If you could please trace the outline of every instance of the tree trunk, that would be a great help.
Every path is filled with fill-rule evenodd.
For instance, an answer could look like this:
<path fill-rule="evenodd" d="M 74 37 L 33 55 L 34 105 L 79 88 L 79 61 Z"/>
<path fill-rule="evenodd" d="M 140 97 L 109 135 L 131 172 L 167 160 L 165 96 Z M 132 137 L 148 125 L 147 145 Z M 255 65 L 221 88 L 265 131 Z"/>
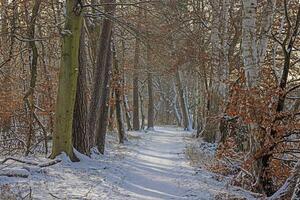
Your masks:
<path fill-rule="evenodd" d="M 115 123 L 114 115 L 115 113 L 115 86 L 111 89 L 110 93 L 110 97 L 108 101 L 109 106 L 108 123 L 108 130 L 112 132 L 114 131 Z M 114 68 L 115 63 L 114 65 L 114 58 L 112 58 L 113 60 L 112 59 L 113 64 L 112 64 Z M 115 75 L 115 72 L 111 72 L 113 73 L 113 79 Z M 112 87 L 114 83 L 111 83 L 111 85 Z M 111 70 L 114 71 L 114 70 L 115 69 Z"/>
<path fill-rule="evenodd" d="M 151 53 L 149 48 L 147 52 L 148 68 L 148 124 L 147 129 L 150 130 L 154 129 L 154 108 L 153 91 L 153 85 L 152 76 L 152 72 L 150 71 L 152 67 L 151 64 Z"/>
<path fill-rule="evenodd" d="M 95 138 L 96 138 L 95 134 L 96 128 L 99 123 L 100 114 L 99 110 L 101 103 L 100 104 L 101 93 L 101 89 L 103 85 L 103 81 L 105 77 L 105 70 L 107 61 L 107 57 L 110 50 L 109 48 L 110 42 L 111 34 L 113 23 L 110 19 L 105 18 L 101 29 L 101 33 L 99 41 L 100 46 L 98 50 L 97 58 L 96 63 L 96 68 L 94 71 L 94 77 L 92 89 L 91 100 L 89 108 L 88 127 L 88 132 L 90 139 L 90 146 L 94 147 L 96 144 Z M 114 15 L 115 9 L 115 5 L 113 4 L 116 0 L 105 0 L 106 5 L 105 6 L 105 13 L 112 15 Z"/>
<path fill-rule="evenodd" d="M 189 118 L 189 116 L 185 99 L 184 93 L 184 89 L 182 85 L 181 75 L 179 70 L 177 70 L 176 73 L 176 84 L 179 95 L 179 99 L 182 115 L 184 130 L 191 131 L 191 126 Z"/>
<path fill-rule="evenodd" d="M 123 81 L 121 75 L 119 67 L 119 63 L 117 57 L 115 46 L 115 42 L 113 39 L 113 61 L 115 73 L 114 72 L 117 82 L 115 90 L 115 106 L 117 123 L 118 129 L 119 143 L 122 144 L 123 144 L 125 139 L 125 132 L 122 115 L 122 97 L 121 93 L 122 87 L 122 85 L 121 85 Z"/>
<path fill-rule="evenodd" d="M 8 14 L 7 12 L 8 0 L 1 0 L 1 11 L 0 9 L 1 15 L 1 36 L 2 40 L 0 40 L 3 44 L 5 44 L 7 37 L 8 39 L 7 35 L 9 34 L 8 29 Z"/>
<path fill-rule="evenodd" d="M 69 156 L 71 160 L 75 161 L 76 157 L 73 151 L 72 140 L 72 136 L 73 114 L 75 102 L 76 94 L 77 82 L 78 70 L 79 60 L 78 62 L 81 28 L 83 19 L 81 10 L 79 2 L 76 0 L 66 0 L 66 19 L 63 37 L 61 66 L 59 76 L 58 93 L 56 107 L 55 126 L 55 130 L 53 138 L 53 144 L 51 158 L 54 158 L 63 152 L 64 152 Z"/>
<path fill-rule="evenodd" d="M 119 142 L 119 143 L 123 144 L 125 139 L 126 139 L 125 136 L 125 131 L 123 122 L 122 113 L 121 104 L 122 100 L 121 99 L 121 95 L 119 89 L 116 89 L 116 116 L 118 128 Z"/>
<path fill-rule="evenodd" d="M 154 129 L 154 108 L 153 91 L 152 74 L 151 72 L 148 72 L 148 125 L 147 129 L 150 130 Z"/>
<path fill-rule="evenodd" d="M 125 41 L 123 40 L 121 40 L 121 63 L 120 61 L 122 72 L 122 78 L 123 76 L 122 83 L 122 88 L 123 92 L 122 93 L 123 105 L 125 116 L 127 128 L 127 130 L 134 130 L 132 129 L 131 120 L 131 114 L 129 109 L 128 100 L 126 93 L 126 87 L 125 89 L 126 84 L 125 71 Z M 121 31 L 121 37 L 124 37 L 124 31 Z"/>
<path fill-rule="evenodd" d="M 141 118 L 141 125 L 140 129 L 143 130 L 145 129 L 145 121 L 144 106 L 144 100 L 143 95 L 141 91 L 139 91 L 140 106 Z"/>
<path fill-rule="evenodd" d="M 127 94 L 123 94 L 123 102 L 125 113 L 127 128 L 128 131 L 133 130 L 131 123 L 131 117 L 128 104 L 128 99 L 126 95 Z"/>
<path fill-rule="evenodd" d="M 257 0 L 243 0 L 243 9 L 242 32 L 242 52 L 244 64 L 244 71 L 246 80 L 246 84 L 248 89 L 254 89 L 257 87 L 259 80 L 258 54 L 257 50 L 256 23 Z M 250 134 L 249 138 L 250 144 L 250 155 L 254 155 L 260 147 L 260 139 L 258 138 L 259 132 L 259 128 L 257 123 L 254 120 L 250 125 Z M 256 179 L 255 183 L 257 187 L 260 191 L 262 186 L 260 178 L 262 171 L 262 163 L 263 163 L 261 159 L 254 161 L 252 168 L 253 173 Z M 255 118 L 252 113 L 254 112 L 249 108 L 247 108 L 247 112 L 250 113 L 251 117 Z"/>
<path fill-rule="evenodd" d="M 257 0 L 243 0 L 243 11 L 242 32 L 243 30 L 242 37 L 242 47 L 244 64 L 244 68 L 247 86 L 250 88 L 250 87 L 254 87 L 257 85 L 259 76 L 258 59 L 257 51 L 256 24 L 256 18 Z"/>
<path fill-rule="evenodd" d="M 182 117 L 177 105 L 178 105 L 178 96 L 176 90 L 176 85 L 173 81 L 173 89 L 174 95 L 174 99 L 172 105 L 173 103 L 173 109 L 177 123 L 177 124 L 179 127 L 182 126 Z"/>
<path fill-rule="evenodd" d="M 79 56 L 79 66 L 77 82 L 76 98 L 75 103 L 73 118 L 73 145 L 75 149 L 82 153 L 86 155 L 90 155 L 89 136 L 87 132 L 87 84 L 86 75 L 87 77 L 86 71 L 87 67 L 86 58 L 85 35 L 86 36 L 85 30 L 82 26 L 81 31 L 80 43 Z"/>
<path fill-rule="evenodd" d="M 12 19 L 10 20 L 11 24 L 11 31 L 9 31 L 8 5 L 8 0 L 1 0 L 1 32 L 0 43 L 3 45 L 7 45 L 5 44 L 10 43 L 9 46 L 9 50 L 6 52 L 2 52 L 2 58 L 0 63 L 2 64 L 4 62 L 9 63 L 11 60 L 14 47 L 14 43 L 15 39 L 13 35 L 15 30 L 15 26 L 16 16 L 13 15 Z M 9 68 L 3 68 L 1 69 L 3 76 L 4 74 L 4 79 L 1 85 L 1 90 L 2 98 L 5 98 L 5 101 L 10 102 L 11 102 L 13 98 L 12 95 L 12 89 L 11 78 L 9 77 L 11 73 L 11 67 L 7 67 Z M 11 127 L 11 117 L 7 117 L 4 119 L 2 119 L 2 121 L 0 129 L 1 132 L 9 134 L 9 131 Z M 16 3 L 12 1 L 14 14 L 17 14 L 15 13 L 16 7 Z M 7 106 L 3 106 L 3 108 Z M 7 41 L 9 41 L 10 38 L 10 42 Z"/>
<path fill-rule="evenodd" d="M 258 62 L 259 66 L 262 66 L 263 62 L 264 62 L 266 53 L 267 51 L 267 47 L 269 39 L 269 34 L 271 30 L 273 22 L 273 18 L 274 12 L 276 5 L 276 0 L 267 0 L 267 4 L 266 5 L 263 9 L 264 12 L 262 14 L 260 30 L 260 39 L 257 46 L 258 48 Z"/>
<path fill-rule="evenodd" d="M 133 82 L 133 130 L 137 131 L 140 129 L 139 114 L 139 66 L 140 48 L 140 38 L 136 37 L 135 48 L 134 63 Z M 141 23 L 139 20 L 137 30 L 139 31 L 141 27 Z M 141 16 L 142 13 L 140 8 L 138 8 L 138 16 Z"/>
<path fill-rule="evenodd" d="M 99 123 L 96 132 L 96 144 L 98 149 L 101 154 L 104 154 L 105 146 L 106 130 L 107 132 L 108 118 L 109 103 L 110 93 L 110 84 L 112 65 L 112 56 L 111 45 L 110 43 L 109 47 L 106 64 L 104 71 L 104 78 L 103 83 L 101 86 L 101 90 L 102 90 L 101 94 L 100 105 L 100 115 L 98 123 Z"/>
<path fill-rule="evenodd" d="M 36 20 L 38 16 L 41 0 L 35 0 L 32 12 L 32 15 L 29 23 L 28 34 L 28 38 L 32 40 L 29 43 L 29 44 L 31 51 L 30 59 L 29 60 L 31 61 L 30 66 L 30 73 L 31 75 L 30 84 L 29 88 L 24 97 L 24 100 L 27 108 L 29 112 L 29 128 L 28 135 L 26 143 L 26 150 L 25 154 L 26 156 L 30 153 L 30 149 L 33 137 L 34 137 L 34 114 L 35 110 L 34 101 L 34 92 L 36 84 L 37 76 L 38 52 L 36 44 L 34 40 L 35 38 L 35 32 Z"/>
<path fill-rule="evenodd" d="M 140 39 L 138 38 L 136 38 L 135 50 L 134 63 L 133 83 L 133 130 L 137 131 L 140 129 L 139 114 L 139 80 L 138 76 L 139 76 L 138 70 L 139 66 L 139 61 L 140 43 Z"/>
<path fill-rule="evenodd" d="M 229 40 L 229 17 L 230 1 L 228 0 L 223 0 L 221 4 L 221 11 L 220 15 L 221 27 L 220 34 L 221 32 L 220 43 L 221 47 L 220 62 L 218 77 L 219 77 L 220 84 L 218 88 L 218 92 L 221 97 L 221 101 L 220 104 L 225 105 L 223 104 L 227 101 L 228 91 L 228 87 L 226 81 L 228 81 L 229 73 L 229 54 L 228 56 L 229 50 L 229 44 L 228 46 Z M 222 113 L 224 109 L 220 110 L 218 111 Z"/>

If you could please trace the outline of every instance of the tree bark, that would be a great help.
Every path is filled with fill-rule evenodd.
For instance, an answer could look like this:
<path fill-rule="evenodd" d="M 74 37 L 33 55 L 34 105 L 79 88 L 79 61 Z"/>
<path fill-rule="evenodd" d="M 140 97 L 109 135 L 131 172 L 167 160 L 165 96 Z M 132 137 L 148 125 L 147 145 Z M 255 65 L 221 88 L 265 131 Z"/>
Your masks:
<path fill-rule="evenodd" d="M 125 139 L 125 131 L 123 122 L 122 111 L 122 92 L 121 94 L 122 86 L 122 80 L 118 61 L 115 46 L 114 40 L 113 42 L 113 59 L 115 74 L 117 82 L 117 85 L 115 89 L 116 103 L 116 116 L 118 128 L 119 142 L 121 144 L 123 144 Z"/>
<path fill-rule="evenodd" d="M 140 39 L 138 38 L 136 38 L 135 51 L 134 64 L 133 83 L 133 130 L 137 131 L 140 129 L 139 112 L 139 77 L 138 79 L 139 74 L 138 73 L 139 63 Z"/>
<path fill-rule="evenodd" d="M 139 98 L 140 102 L 139 107 L 140 105 L 141 120 L 141 125 L 140 129 L 143 130 L 144 130 L 145 126 L 145 121 L 144 106 L 144 99 L 142 91 L 143 90 L 139 91 Z"/>
<path fill-rule="evenodd" d="M 191 126 L 189 118 L 189 116 L 185 99 L 184 93 L 184 89 L 182 84 L 181 75 L 179 69 L 177 69 L 176 74 L 176 84 L 179 95 L 180 108 L 181 108 L 183 122 L 184 130 L 191 131 Z"/>
<path fill-rule="evenodd" d="M 32 14 L 29 24 L 28 33 L 28 37 L 32 40 L 28 42 L 31 50 L 30 61 L 31 59 L 30 66 L 30 72 L 31 76 L 29 88 L 24 97 L 24 100 L 27 108 L 29 112 L 29 128 L 27 140 L 26 145 L 26 150 L 25 155 L 27 156 L 30 152 L 30 151 L 32 140 L 34 136 L 34 114 L 35 110 L 34 103 L 34 92 L 36 84 L 37 76 L 38 53 L 37 47 L 34 38 L 35 40 L 35 32 L 36 20 L 38 16 L 41 0 L 35 0 L 34 3 Z"/>
<path fill-rule="evenodd" d="M 139 66 L 140 48 L 140 39 L 138 36 L 136 37 L 135 48 L 134 63 L 133 82 L 133 130 L 137 131 L 140 130 L 139 111 L 139 70 Z M 141 17 L 142 12 L 140 8 L 138 8 L 138 16 Z M 141 23 L 139 20 L 137 30 L 139 31 L 141 27 Z"/>
<path fill-rule="evenodd" d="M 110 19 L 105 18 L 101 30 L 101 34 L 99 40 L 99 44 L 100 46 L 98 50 L 96 64 L 96 68 L 94 71 L 94 77 L 92 89 L 91 100 L 89 108 L 88 127 L 88 132 L 90 139 L 90 146 L 94 147 L 96 144 L 96 130 L 99 123 L 100 114 L 99 109 L 102 106 L 100 101 L 102 95 L 101 92 L 103 87 L 103 83 L 105 76 L 105 69 L 107 65 L 107 58 L 110 51 L 110 42 L 113 23 Z M 105 0 L 105 13 L 109 14 L 113 16 L 115 11 L 115 0 Z"/>
<path fill-rule="evenodd" d="M 102 93 L 101 91 L 100 108 L 100 114 L 98 123 L 99 123 L 97 128 L 96 131 L 96 144 L 98 149 L 101 154 L 104 154 L 105 148 L 105 141 L 107 128 L 108 122 L 109 99 L 110 97 L 110 84 L 112 65 L 112 57 L 111 44 L 109 44 L 109 47 L 106 64 L 104 71 L 104 79 L 102 84 L 101 87 Z"/>
<path fill-rule="evenodd" d="M 172 105 L 173 109 L 177 123 L 178 126 L 182 126 L 182 117 L 177 105 L 178 105 L 178 96 L 176 90 L 176 85 L 173 81 L 173 86 L 174 98 L 173 103 L 172 101 L 173 107 Z"/>
<path fill-rule="evenodd" d="M 148 68 L 148 120 L 147 129 L 149 130 L 154 129 L 154 107 L 153 90 L 152 72 L 151 70 L 152 66 L 151 65 L 151 53 L 149 47 L 147 52 Z"/>
<path fill-rule="evenodd" d="M 124 143 L 125 137 L 125 132 L 122 115 L 122 82 L 123 82 L 121 74 L 119 67 L 119 62 L 117 58 L 117 54 L 115 46 L 115 39 L 113 38 L 112 44 L 113 54 L 113 58 L 114 72 L 115 78 L 117 82 L 115 89 L 115 105 L 116 117 L 118 129 L 119 143 L 122 144 Z"/>
<path fill-rule="evenodd" d="M 62 55 L 61 66 L 59 76 L 58 93 L 56 107 L 55 126 L 55 130 L 53 138 L 53 144 L 51 158 L 54 158 L 60 154 L 64 152 L 74 161 L 77 160 L 75 155 L 73 151 L 72 140 L 72 136 L 73 114 L 75 102 L 76 94 L 77 82 L 78 70 L 79 60 L 78 62 L 81 28 L 83 19 L 80 5 L 77 0 L 66 0 L 66 18 L 65 27 L 62 34 L 63 34 Z"/>
<path fill-rule="evenodd" d="M 257 51 L 256 25 L 256 18 L 257 0 L 243 0 L 243 9 L 242 32 L 242 47 L 244 64 L 244 68 L 247 86 L 250 87 L 248 88 L 257 86 L 258 81 L 259 77 L 258 58 Z"/>
<path fill-rule="evenodd" d="M 123 94 L 123 102 L 125 114 L 127 127 L 127 130 L 133 130 L 131 123 L 131 117 L 128 104 L 128 99 L 126 95 L 127 94 Z"/>
<path fill-rule="evenodd" d="M 8 63 L 11 61 L 14 47 L 15 39 L 13 35 L 15 30 L 16 22 L 16 17 L 14 14 L 13 16 L 11 20 L 9 20 L 8 15 L 8 0 L 1 0 L 1 34 L 0 41 L 1 45 L 7 45 L 8 42 L 9 44 L 9 49 L 6 53 L 2 52 L 2 56 L 0 63 Z M 3 76 L 4 74 L 4 79 L 1 85 L 2 98 L 5 98 L 6 102 L 11 102 L 13 98 L 12 95 L 12 88 L 11 79 L 9 76 L 11 73 L 11 67 L 7 67 L 9 68 L 3 68 L 1 69 Z M 2 122 L 0 127 L 0 131 L 8 134 L 11 127 L 11 117 L 6 117 L 6 119 L 2 119 Z M 12 1 L 13 8 L 12 8 L 14 13 L 15 15 L 16 14 L 15 10 L 17 10 L 16 7 L 16 2 Z M 11 27 L 9 32 L 9 21 Z M 5 107 L 7 106 L 3 106 L 3 108 Z"/>
<path fill-rule="evenodd" d="M 276 5 L 276 0 L 267 0 L 267 3 L 263 10 L 261 21 L 260 32 L 260 39 L 259 37 L 257 48 L 258 46 L 257 52 L 258 50 L 258 65 L 261 67 L 265 59 L 265 56 L 267 51 L 267 47 L 269 39 L 268 40 L 269 36 L 268 36 L 271 30 L 273 22 L 273 18 L 274 12 Z"/>
<path fill-rule="evenodd" d="M 85 41 L 86 35 L 85 30 L 82 26 L 81 31 L 80 41 L 79 58 L 79 66 L 77 82 L 76 98 L 75 103 L 73 118 L 73 145 L 75 149 L 82 153 L 86 155 L 90 155 L 89 136 L 87 133 L 87 82 L 86 78 L 87 74 L 87 65 L 86 58 L 87 54 L 86 53 Z"/>

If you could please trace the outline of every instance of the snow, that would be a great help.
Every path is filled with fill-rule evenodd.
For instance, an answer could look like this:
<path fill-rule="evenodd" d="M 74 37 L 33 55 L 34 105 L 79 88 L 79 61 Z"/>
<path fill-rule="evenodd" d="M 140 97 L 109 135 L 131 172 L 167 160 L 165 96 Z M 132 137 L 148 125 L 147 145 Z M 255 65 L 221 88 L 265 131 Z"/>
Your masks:
<path fill-rule="evenodd" d="M 32 199 L 80 199 L 135 200 L 181 199 L 196 200 L 202 200 L 215 199 L 216 196 L 224 193 L 226 196 L 243 197 L 247 199 L 255 199 L 250 193 L 236 187 L 230 186 L 225 182 L 221 182 L 214 179 L 215 174 L 213 174 L 201 169 L 196 170 L 190 166 L 184 152 L 186 145 L 185 136 L 193 133 L 185 132 L 178 128 L 170 127 L 155 127 L 155 129 L 147 132 L 131 132 L 128 137 L 129 141 L 124 145 L 117 145 L 115 137 L 108 135 L 106 155 L 94 155 L 90 158 L 79 153 L 75 152 L 81 162 L 72 163 L 64 153 L 58 158 L 63 161 L 53 166 L 46 167 L 41 170 L 37 167 L 30 167 L 14 162 L 9 164 L 6 169 L 11 169 L 12 165 L 31 175 L 27 178 L 5 177 L 0 176 L 0 186 L 9 185 L 13 188 L 22 188 L 23 196 L 27 195 L 31 190 Z M 34 158 L 38 162 L 44 162 L 48 159 Z"/>

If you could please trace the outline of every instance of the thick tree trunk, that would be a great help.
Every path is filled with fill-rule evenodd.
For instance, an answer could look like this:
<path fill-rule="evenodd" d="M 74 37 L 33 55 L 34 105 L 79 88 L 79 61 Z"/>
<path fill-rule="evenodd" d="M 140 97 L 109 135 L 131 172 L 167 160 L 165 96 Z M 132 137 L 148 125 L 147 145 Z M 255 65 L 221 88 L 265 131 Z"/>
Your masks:
<path fill-rule="evenodd" d="M 187 107 L 184 94 L 184 89 L 182 84 L 181 75 L 179 70 L 177 70 L 176 73 L 176 84 L 179 95 L 179 99 L 182 115 L 184 130 L 190 131 L 192 130 L 189 118 L 188 110 Z"/>
<path fill-rule="evenodd" d="M 86 78 L 87 74 L 86 52 L 85 41 L 85 36 L 86 34 L 84 29 L 82 26 L 81 33 L 80 41 L 79 58 L 79 66 L 77 82 L 76 98 L 75 103 L 73 118 L 73 145 L 75 149 L 82 153 L 89 156 L 91 147 L 89 145 L 89 136 L 87 132 L 87 82 Z"/>
<path fill-rule="evenodd" d="M 260 32 L 260 38 L 258 41 L 258 46 L 257 44 L 258 50 L 257 48 L 258 54 L 258 65 L 261 66 L 262 66 L 263 62 L 264 62 L 266 53 L 267 51 L 267 47 L 269 39 L 269 34 L 271 30 L 273 22 L 273 18 L 274 12 L 276 5 L 276 0 L 267 0 L 267 3 L 263 10 L 261 21 Z"/>
<path fill-rule="evenodd" d="M 229 40 L 229 18 L 230 0 L 223 0 L 221 4 L 221 11 L 220 15 L 221 27 L 220 34 L 221 32 L 221 50 L 219 71 L 218 75 L 220 83 L 219 87 L 218 88 L 219 95 L 221 96 L 221 100 L 220 104 L 225 105 L 223 104 L 227 101 L 228 91 L 228 87 L 226 81 L 228 81 L 229 73 L 229 44 L 228 46 Z M 222 112 L 224 110 L 222 106 L 221 108 L 223 109 L 218 111 Z"/>
<path fill-rule="evenodd" d="M 111 45 L 110 43 L 109 47 L 106 64 L 104 74 L 104 79 L 102 84 L 101 87 L 102 93 L 101 91 L 100 108 L 100 115 L 98 123 L 100 123 L 99 124 L 96 130 L 96 144 L 98 149 L 101 154 L 104 154 L 105 148 L 105 141 L 107 128 L 108 122 L 109 99 L 110 97 L 110 84 L 112 65 L 112 56 Z"/>
<path fill-rule="evenodd" d="M 8 14 L 7 12 L 8 0 L 1 0 L 1 11 L 0 9 L 1 15 L 1 35 L 0 39 L 2 38 L 2 40 L 0 40 L 4 45 L 6 43 L 6 39 L 9 37 L 7 37 L 9 33 L 8 32 Z"/>
<path fill-rule="evenodd" d="M 218 89 L 219 84 L 220 84 L 219 76 L 219 71 L 221 66 L 220 62 L 222 58 L 221 57 L 221 48 L 220 29 L 220 0 L 212 0 L 211 3 L 212 8 L 212 12 L 211 39 L 212 49 L 211 60 L 211 69 L 212 81 L 213 85 L 212 90 Z"/>
<path fill-rule="evenodd" d="M 8 0 L 1 0 L 1 30 L 0 35 L 1 33 L 0 41 L 1 45 L 7 45 L 9 42 L 9 50 L 6 52 L 1 52 L 1 55 L 2 53 L 0 64 L 5 63 L 3 62 L 9 63 L 9 61 L 11 61 L 14 47 L 14 43 L 15 39 L 13 35 L 15 30 L 16 23 L 16 17 L 14 14 L 11 20 L 9 20 L 8 15 Z M 11 67 L 7 67 L 9 68 L 3 68 L 1 69 L 3 76 L 4 74 L 4 79 L 2 83 L 1 84 L 1 88 L 2 98 L 5 98 L 5 101 L 10 102 L 11 102 L 13 98 L 12 95 L 12 89 L 11 78 L 9 77 L 11 73 Z M 11 117 L 7 117 L 6 119 L 2 119 L 1 125 L 0 127 L 0 131 L 5 134 L 9 134 L 9 131 L 11 127 Z M 16 7 L 16 3 L 12 1 L 13 6 L 13 10 L 15 13 Z M 1 105 L 1 109 L 4 110 L 6 106 L 3 105 L 3 108 Z M 11 29 L 9 32 L 9 22 L 10 21 Z"/>
<path fill-rule="evenodd" d="M 92 96 L 89 108 L 88 125 L 88 132 L 90 139 L 90 146 L 94 147 L 96 144 L 95 137 L 97 125 L 99 124 L 100 113 L 99 110 L 101 104 L 100 101 L 102 95 L 101 93 L 103 85 L 103 81 L 105 77 L 105 69 L 107 65 L 107 55 L 110 50 L 109 45 L 110 47 L 110 42 L 113 23 L 110 19 L 105 18 L 103 22 L 99 42 L 100 48 L 99 46 L 96 63 L 96 68 L 94 71 L 94 77 L 91 96 Z M 105 6 L 105 12 L 111 15 L 114 15 L 115 9 L 115 0 L 105 0 L 106 5 Z"/>
<path fill-rule="evenodd" d="M 257 86 L 259 78 L 258 58 L 257 51 L 256 25 L 256 18 L 257 0 L 243 0 L 243 12 L 242 31 L 243 29 L 242 38 L 242 47 L 244 64 L 244 68 L 247 86 L 250 87 L 248 88 Z"/>
<path fill-rule="evenodd" d="M 243 9 L 242 32 L 242 52 L 244 64 L 244 68 L 246 83 L 248 89 L 254 89 L 258 86 L 259 78 L 258 54 L 257 50 L 256 23 L 257 0 L 243 0 Z M 257 137 L 260 133 L 259 132 L 259 125 L 253 121 L 250 125 L 250 134 L 249 138 L 250 144 L 250 155 L 254 155 L 260 147 L 261 143 L 260 139 Z M 253 173 L 256 179 L 256 186 L 260 191 L 262 186 L 260 178 L 262 174 L 263 161 L 260 159 L 254 161 L 252 168 Z M 253 111 L 249 108 L 248 108 L 247 112 L 249 112 L 252 118 L 256 117 L 252 115 Z"/>
<path fill-rule="evenodd" d="M 73 114 L 75 102 L 76 94 L 77 83 L 78 69 L 79 62 L 78 61 L 81 30 L 82 23 L 83 19 L 79 2 L 76 0 L 66 0 L 66 19 L 65 26 L 63 35 L 62 54 L 61 66 L 60 71 L 59 78 L 58 93 L 56 107 L 55 126 L 55 130 L 53 138 L 53 144 L 51 158 L 54 158 L 63 152 L 64 152 L 69 156 L 72 161 L 76 160 L 76 156 L 74 155 L 72 143 L 72 136 Z"/>

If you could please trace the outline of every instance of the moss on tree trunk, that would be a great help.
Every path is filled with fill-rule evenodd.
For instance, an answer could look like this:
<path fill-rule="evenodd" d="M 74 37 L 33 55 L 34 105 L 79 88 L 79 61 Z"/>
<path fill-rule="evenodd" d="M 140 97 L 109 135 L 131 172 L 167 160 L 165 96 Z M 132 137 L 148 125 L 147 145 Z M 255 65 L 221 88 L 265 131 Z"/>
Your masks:
<path fill-rule="evenodd" d="M 78 58 L 80 42 L 80 38 L 82 22 L 82 18 L 81 9 L 79 4 L 77 0 L 66 0 L 66 18 L 65 27 L 63 31 L 61 59 L 61 65 L 59 75 L 59 80 L 57 100 L 56 106 L 55 125 L 55 130 L 53 140 L 53 146 L 52 151 L 51 158 L 54 158 L 58 155 L 64 152 L 69 156 L 72 161 L 77 160 L 73 152 L 72 139 L 72 129 L 73 115 L 76 93 L 77 84 L 78 68 L 79 63 Z"/>

